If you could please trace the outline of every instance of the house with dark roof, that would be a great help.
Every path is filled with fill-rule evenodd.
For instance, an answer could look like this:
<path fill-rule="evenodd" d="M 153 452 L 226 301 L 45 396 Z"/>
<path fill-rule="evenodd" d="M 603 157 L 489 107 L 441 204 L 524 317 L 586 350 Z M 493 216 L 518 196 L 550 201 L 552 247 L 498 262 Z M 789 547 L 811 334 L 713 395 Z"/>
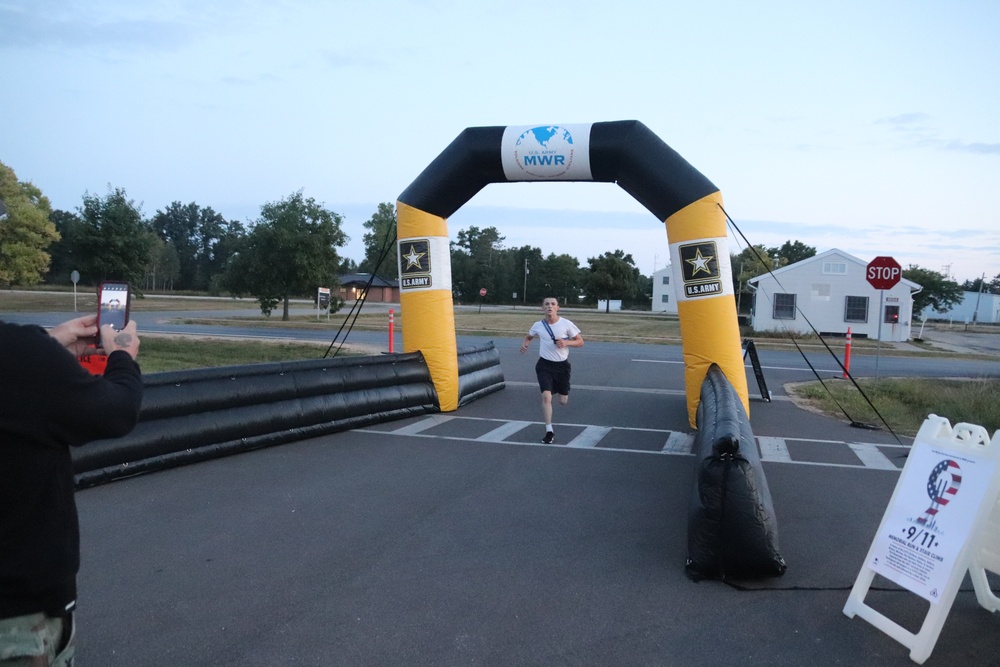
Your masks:
<path fill-rule="evenodd" d="M 340 285 L 338 296 L 346 303 L 363 299 L 369 302 L 386 303 L 399 303 L 399 282 L 395 280 L 386 280 L 368 273 L 354 273 L 340 276 Z"/>

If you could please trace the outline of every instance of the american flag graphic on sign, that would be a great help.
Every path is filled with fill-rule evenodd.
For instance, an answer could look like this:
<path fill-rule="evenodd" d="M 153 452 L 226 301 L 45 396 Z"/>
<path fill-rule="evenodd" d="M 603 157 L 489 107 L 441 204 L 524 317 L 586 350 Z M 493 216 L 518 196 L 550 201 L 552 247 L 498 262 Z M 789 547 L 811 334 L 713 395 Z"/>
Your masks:
<path fill-rule="evenodd" d="M 928 479 L 927 486 L 927 493 L 931 500 L 931 505 L 917 521 L 918 524 L 933 526 L 935 517 L 942 507 L 946 506 L 955 496 L 961 484 L 962 478 L 960 466 L 953 460 L 948 459 L 940 461 L 933 469 Z"/>

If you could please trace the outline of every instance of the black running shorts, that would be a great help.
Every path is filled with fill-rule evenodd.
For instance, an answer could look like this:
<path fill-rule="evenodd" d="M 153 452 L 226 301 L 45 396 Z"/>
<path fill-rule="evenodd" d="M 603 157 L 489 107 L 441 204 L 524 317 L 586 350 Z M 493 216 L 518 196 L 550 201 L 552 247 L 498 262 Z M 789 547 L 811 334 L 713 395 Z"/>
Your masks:
<path fill-rule="evenodd" d="M 560 395 L 569 395 L 570 389 L 571 366 L 569 361 L 556 362 L 539 357 L 535 370 L 541 392 L 548 391 Z"/>

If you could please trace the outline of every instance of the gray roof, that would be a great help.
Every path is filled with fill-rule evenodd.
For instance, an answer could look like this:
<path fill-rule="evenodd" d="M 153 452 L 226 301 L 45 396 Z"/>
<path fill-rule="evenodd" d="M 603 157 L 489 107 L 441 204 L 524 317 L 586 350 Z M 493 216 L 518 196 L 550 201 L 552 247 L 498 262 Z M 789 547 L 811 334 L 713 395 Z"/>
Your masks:
<path fill-rule="evenodd" d="M 398 280 L 386 280 L 368 273 L 356 273 L 354 274 L 347 274 L 339 276 L 341 285 L 349 286 L 353 285 L 358 286 L 366 286 L 371 279 L 371 287 L 398 287 Z"/>

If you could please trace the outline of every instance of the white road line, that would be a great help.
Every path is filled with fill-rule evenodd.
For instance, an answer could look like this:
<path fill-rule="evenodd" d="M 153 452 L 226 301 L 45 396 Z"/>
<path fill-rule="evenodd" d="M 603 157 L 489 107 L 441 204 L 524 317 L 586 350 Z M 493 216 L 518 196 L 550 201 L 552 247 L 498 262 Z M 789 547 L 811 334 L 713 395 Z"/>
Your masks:
<path fill-rule="evenodd" d="M 612 430 L 611 427 L 595 426 L 587 426 L 584 430 L 566 445 L 566 447 L 577 448 L 590 448 L 594 447 Z"/>
<path fill-rule="evenodd" d="M 810 368 L 794 367 L 760 366 L 765 370 L 774 370 L 797 371 L 809 373 L 813 372 Z M 648 359 L 632 359 L 629 361 L 640 363 L 683 364 L 683 361 L 662 360 Z M 843 373 L 842 369 L 817 369 L 817 373 Z M 752 368 L 752 364 L 744 364 L 744 368 Z"/>
<path fill-rule="evenodd" d="M 620 387 L 589 385 L 579 385 L 573 384 L 573 390 L 611 392 L 632 393 L 658 395 L 679 396 L 687 395 L 685 390 L 677 390 L 650 388 Z M 505 381 L 506 386 L 529 386 L 537 388 L 537 382 Z M 772 396 L 771 401 L 789 401 L 792 399 L 787 396 Z M 759 400 L 761 397 L 758 393 L 750 394 L 750 398 Z"/>
<path fill-rule="evenodd" d="M 854 452 L 866 467 L 882 470 L 899 470 L 899 468 L 895 465 L 874 445 L 867 443 L 846 443 Z"/>
<path fill-rule="evenodd" d="M 651 394 L 658 395 L 684 395 L 687 393 L 683 390 L 675 390 L 651 388 L 619 387 L 615 387 L 592 385 L 581 385 L 573 384 L 573 390 L 585 390 L 614 392 Z M 537 388 L 537 382 L 505 381 L 505 384 L 509 386 L 529 386 Z"/>
<path fill-rule="evenodd" d="M 522 421 L 512 421 L 501 424 L 502 425 L 476 438 L 477 441 L 490 442 L 504 442 L 507 438 L 532 424 L 532 422 Z"/>
<path fill-rule="evenodd" d="M 398 435 L 412 435 L 417 434 L 441 424 L 450 421 L 456 417 L 444 415 L 431 415 L 417 422 L 395 429 L 389 432 Z"/>
<path fill-rule="evenodd" d="M 758 436 L 757 438 L 760 448 L 762 461 L 777 462 L 792 462 L 785 439 L 781 438 L 765 436 Z"/>
<path fill-rule="evenodd" d="M 696 434 L 671 431 L 669 434 L 661 451 L 664 453 L 677 454 L 691 454 Z"/>

